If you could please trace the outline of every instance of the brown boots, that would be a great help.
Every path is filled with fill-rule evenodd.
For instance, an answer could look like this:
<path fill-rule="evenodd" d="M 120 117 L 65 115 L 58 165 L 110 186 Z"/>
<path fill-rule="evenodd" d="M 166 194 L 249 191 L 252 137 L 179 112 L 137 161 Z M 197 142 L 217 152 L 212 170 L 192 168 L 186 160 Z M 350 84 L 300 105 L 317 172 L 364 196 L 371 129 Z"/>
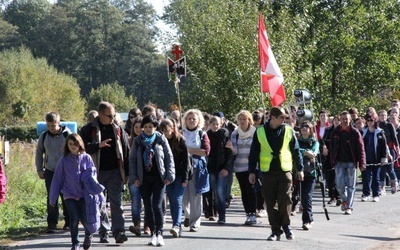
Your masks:
<path fill-rule="evenodd" d="M 141 236 L 140 223 L 141 223 L 140 219 L 134 219 L 134 223 L 133 227 L 132 225 L 128 228 L 130 229 L 128 230 L 137 236 Z"/>

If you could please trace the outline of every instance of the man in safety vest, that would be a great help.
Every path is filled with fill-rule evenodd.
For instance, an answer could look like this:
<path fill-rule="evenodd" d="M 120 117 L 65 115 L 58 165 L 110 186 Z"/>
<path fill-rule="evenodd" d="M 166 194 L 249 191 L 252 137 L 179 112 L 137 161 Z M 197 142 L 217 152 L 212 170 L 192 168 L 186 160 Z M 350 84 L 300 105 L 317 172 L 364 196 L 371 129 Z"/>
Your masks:
<path fill-rule="evenodd" d="M 250 151 L 249 160 L 249 183 L 254 184 L 256 180 L 256 168 L 258 163 L 262 174 L 262 194 L 266 202 L 268 217 L 272 232 L 267 241 L 279 241 L 282 233 L 285 233 L 286 238 L 289 240 L 294 240 L 294 235 L 290 227 L 290 221 L 292 186 L 292 172 L 295 168 L 293 166 L 297 167 L 298 180 L 302 181 L 304 177 L 303 168 L 302 157 L 299 150 L 299 146 L 293 130 L 290 126 L 284 124 L 285 117 L 288 117 L 283 108 L 279 107 L 272 107 L 270 111 L 270 120 L 262 126 L 257 129 L 254 135 Z"/>

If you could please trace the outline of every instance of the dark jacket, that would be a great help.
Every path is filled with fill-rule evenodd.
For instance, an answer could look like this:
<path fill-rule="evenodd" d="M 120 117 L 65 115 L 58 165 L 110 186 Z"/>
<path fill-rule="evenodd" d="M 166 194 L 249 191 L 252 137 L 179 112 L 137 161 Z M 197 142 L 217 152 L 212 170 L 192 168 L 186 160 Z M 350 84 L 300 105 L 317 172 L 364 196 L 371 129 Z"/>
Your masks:
<path fill-rule="evenodd" d="M 383 163 L 387 164 L 388 163 L 387 152 L 387 145 L 386 138 L 384 133 L 380 128 L 376 128 L 374 132 L 374 141 L 375 157 L 375 161 L 373 162 L 368 162 L 368 164 L 374 163 L 378 165 L 379 164 Z M 365 147 L 367 146 L 366 144 L 366 140 L 365 136 L 368 130 L 368 128 L 363 128 L 362 133 L 362 135 Z"/>
<path fill-rule="evenodd" d="M 98 172 L 100 168 L 99 164 L 100 164 L 101 149 L 98 147 L 101 142 L 101 131 L 99 127 L 99 119 L 98 117 L 92 122 L 87 124 L 81 129 L 80 134 L 84 142 L 86 152 L 91 155 Z M 120 171 L 121 177 L 124 182 L 128 181 L 129 171 L 129 145 L 128 136 L 124 129 L 119 125 L 115 123 L 112 124 L 116 141 L 116 145 L 115 152 L 117 156 L 118 162 L 118 167 Z"/>
<path fill-rule="evenodd" d="M 185 138 L 182 136 L 178 142 L 177 139 L 172 138 L 167 140 L 171 148 L 173 155 L 175 166 L 175 173 L 176 177 L 181 177 L 181 182 L 185 182 L 189 180 L 189 171 L 191 167 L 189 160 L 189 156 L 186 144 Z"/>
<path fill-rule="evenodd" d="M 207 168 L 210 173 L 219 173 L 222 169 L 226 169 L 227 171 L 232 172 L 233 163 L 232 165 L 233 158 L 233 154 L 232 150 L 226 147 L 226 142 L 230 139 L 228 129 L 222 128 L 217 131 L 213 132 L 210 130 L 207 131 L 207 134 L 210 141 L 210 153 L 208 156 L 208 163 Z"/>
<path fill-rule="evenodd" d="M 166 180 L 173 182 L 175 178 L 175 167 L 172 152 L 168 143 L 166 137 L 157 131 L 155 131 L 156 137 L 153 143 L 154 155 L 154 159 L 156 160 L 158 171 L 163 182 Z M 130 173 L 129 177 L 129 181 L 132 183 L 138 179 L 143 184 L 144 168 L 143 157 L 144 147 L 141 141 L 141 136 L 137 136 L 134 140 L 130 154 L 129 161 Z"/>
<path fill-rule="evenodd" d="M 365 152 L 364 145 L 362 137 L 360 133 L 355 127 L 349 126 L 350 132 L 350 153 L 354 164 L 361 169 L 365 169 Z M 337 164 L 337 160 L 339 148 L 340 132 L 341 126 L 337 126 L 333 131 L 331 135 L 331 144 L 329 149 L 330 155 L 331 164 L 333 167 Z"/>

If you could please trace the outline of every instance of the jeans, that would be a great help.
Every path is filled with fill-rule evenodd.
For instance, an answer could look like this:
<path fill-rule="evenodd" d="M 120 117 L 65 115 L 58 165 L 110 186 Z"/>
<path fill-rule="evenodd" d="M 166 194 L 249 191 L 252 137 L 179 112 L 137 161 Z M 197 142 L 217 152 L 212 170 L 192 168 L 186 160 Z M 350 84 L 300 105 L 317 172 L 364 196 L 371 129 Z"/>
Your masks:
<path fill-rule="evenodd" d="M 44 173 L 45 182 L 47 193 L 47 214 L 48 212 L 47 219 L 48 228 L 53 227 L 55 228 L 58 223 L 59 212 L 58 199 L 57 200 L 54 207 L 49 204 L 49 197 L 50 189 L 52 181 L 54 174 L 54 172 L 46 169 Z M 62 203 L 64 219 L 65 221 L 65 226 L 69 226 L 69 222 L 70 220 L 69 216 L 68 209 L 63 198 L 63 195 L 60 193 Z"/>
<path fill-rule="evenodd" d="M 186 188 L 182 186 L 182 178 L 179 176 L 177 176 L 174 182 L 167 186 L 166 189 L 169 200 L 170 206 L 170 211 L 172 219 L 172 226 L 175 227 L 173 226 L 181 227 L 182 207 L 182 202 L 183 196 L 185 189 Z"/>
<path fill-rule="evenodd" d="M 114 170 L 103 171 L 99 171 L 98 178 L 99 183 L 105 187 L 106 191 L 106 198 L 103 202 L 101 209 L 101 225 L 99 231 L 100 236 L 106 234 L 110 229 L 110 224 L 109 219 L 107 213 L 105 204 L 108 198 L 110 202 L 111 216 L 112 225 L 111 228 L 114 238 L 120 231 L 125 232 L 125 222 L 122 205 L 123 184 L 119 169 L 112 169 Z"/>
<path fill-rule="evenodd" d="M 79 244 L 79 230 L 78 226 L 80 221 L 85 228 L 85 232 L 86 236 L 91 234 L 86 229 L 86 210 L 85 199 L 83 198 L 78 199 L 80 200 L 70 199 L 66 199 L 65 202 L 66 205 L 69 213 L 70 220 L 69 222 L 71 238 L 72 245 L 76 245 Z"/>
<path fill-rule="evenodd" d="M 380 181 L 379 183 L 380 169 L 381 168 L 378 164 L 378 166 L 367 166 L 365 170 L 362 172 L 363 194 L 365 196 L 370 196 L 371 194 L 371 187 L 372 189 L 372 196 L 374 197 L 378 197 L 380 191 L 379 187 Z"/>
<path fill-rule="evenodd" d="M 155 176 L 151 175 L 147 176 L 145 175 L 142 183 L 139 187 L 144 204 L 145 212 L 145 220 L 150 228 L 152 234 L 163 234 L 163 223 L 164 215 L 162 205 L 165 191 L 166 187 L 162 180 L 161 180 L 160 176 Z"/>
<path fill-rule="evenodd" d="M 306 177 L 305 176 L 304 181 L 300 182 L 301 194 L 301 203 L 303 210 L 302 215 L 302 219 L 303 223 L 309 223 L 313 221 L 312 202 L 312 196 L 314 191 L 315 185 L 315 179 L 311 177 Z"/>
<path fill-rule="evenodd" d="M 226 188 L 228 176 L 222 177 L 221 177 L 219 172 L 215 173 L 209 173 L 209 178 L 211 190 L 213 191 L 215 200 L 215 206 L 216 206 L 219 217 L 220 221 L 221 220 L 225 219 L 226 209 L 226 203 L 225 205 L 226 200 L 226 196 L 227 188 Z"/>
<path fill-rule="evenodd" d="M 138 186 L 137 188 L 133 183 L 130 182 L 129 185 L 129 191 L 131 199 L 131 208 L 132 220 L 133 222 L 136 220 L 140 220 L 141 208 L 141 194 Z"/>
<path fill-rule="evenodd" d="M 255 215 L 256 211 L 256 195 L 255 190 L 252 184 L 251 185 L 248 179 L 249 174 L 247 170 L 246 172 L 242 172 L 236 173 L 236 177 L 238 181 L 241 192 L 241 197 L 242 201 L 245 211 L 246 214 L 254 213 Z"/>
<path fill-rule="evenodd" d="M 396 175 L 394 169 L 394 163 L 390 163 L 382 166 L 380 172 L 380 186 L 385 186 L 386 175 L 387 173 L 392 181 L 397 180 Z M 394 153 L 393 149 L 389 149 L 391 155 L 394 159 L 396 154 Z"/>
<path fill-rule="evenodd" d="M 336 187 L 338 191 L 340 196 L 345 203 L 346 201 L 346 209 L 348 208 L 352 209 L 354 200 L 354 196 L 356 188 L 357 178 L 357 169 L 353 162 L 339 162 L 335 165 L 336 183 Z M 347 190 L 346 187 L 346 183 L 347 185 Z"/>

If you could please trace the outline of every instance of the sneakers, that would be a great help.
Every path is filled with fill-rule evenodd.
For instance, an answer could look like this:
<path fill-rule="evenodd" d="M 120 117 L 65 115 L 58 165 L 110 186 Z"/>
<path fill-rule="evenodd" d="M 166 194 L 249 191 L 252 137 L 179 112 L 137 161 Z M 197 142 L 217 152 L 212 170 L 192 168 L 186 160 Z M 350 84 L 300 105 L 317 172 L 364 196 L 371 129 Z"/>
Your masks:
<path fill-rule="evenodd" d="M 174 238 L 175 236 L 175 238 L 180 236 L 179 233 L 180 235 L 179 230 L 180 232 L 179 227 L 175 226 L 170 230 L 170 234 L 171 233 Z"/>
<path fill-rule="evenodd" d="M 109 243 L 108 237 L 108 233 L 104 233 L 106 234 L 100 234 L 100 243 Z"/>
<path fill-rule="evenodd" d="M 226 223 L 226 222 L 225 218 L 219 218 L 217 222 L 218 224 L 222 224 L 221 225 Z"/>
<path fill-rule="evenodd" d="M 397 180 L 391 180 L 391 193 L 394 194 L 397 192 L 398 184 Z"/>
<path fill-rule="evenodd" d="M 346 210 L 346 204 L 347 206 L 346 201 L 342 201 L 344 202 L 341 202 L 341 210 L 344 211 Z"/>
<path fill-rule="evenodd" d="M 185 218 L 183 225 L 184 223 L 184 227 L 189 227 L 189 219 L 187 218 Z"/>
<path fill-rule="evenodd" d="M 370 196 L 362 195 L 361 200 L 363 202 L 365 202 L 369 200 L 370 198 Z"/>
<path fill-rule="evenodd" d="M 346 208 L 348 209 L 345 209 L 345 215 L 351 215 L 352 214 L 352 210 L 350 208 Z"/>
<path fill-rule="evenodd" d="M 294 240 L 295 238 L 295 237 L 290 227 L 291 226 L 288 226 L 284 228 L 283 229 L 287 240 Z"/>
<path fill-rule="evenodd" d="M 85 234 L 83 245 L 84 250 L 86 250 L 90 248 L 91 247 L 92 243 L 93 234 L 89 235 L 87 235 Z"/>
<path fill-rule="evenodd" d="M 381 190 L 380 195 L 386 195 L 386 190 L 385 186 L 381 186 Z"/>
<path fill-rule="evenodd" d="M 198 232 L 199 228 L 194 226 L 190 227 L 190 232 Z"/>
<path fill-rule="evenodd" d="M 342 204 L 342 200 L 341 199 L 337 199 L 336 202 L 336 206 L 340 206 Z"/>
<path fill-rule="evenodd" d="M 76 244 L 72 246 L 71 250 L 80 250 L 80 245 L 78 244 Z"/>
<path fill-rule="evenodd" d="M 151 237 L 151 239 L 148 243 L 148 245 L 156 246 L 157 244 L 157 237 L 154 233 Z"/>
<path fill-rule="evenodd" d="M 128 240 L 126 234 L 125 236 L 125 232 L 121 231 L 117 233 L 115 237 L 116 244 L 117 243 L 123 243 Z"/>
<path fill-rule="evenodd" d="M 307 231 L 311 229 L 312 227 L 311 222 L 309 223 L 304 223 L 302 226 L 303 230 L 306 230 Z"/>
<path fill-rule="evenodd" d="M 252 225 L 257 224 L 257 218 L 255 214 L 253 213 L 249 214 L 248 213 L 245 223 L 245 225 Z"/>
<path fill-rule="evenodd" d="M 47 234 L 54 234 L 57 229 L 57 227 L 55 226 L 48 226 L 45 232 Z"/>
<path fill-rule="evenodd" d="M 334 204 L 336 200 L 335 198 L 331 198 L 327 203 L 327 204 L 331 205 L 329 204 Z"/>
<path fill-rule="evenodd" d="M 158 234 L 156 238 L 156 246 L 163 246 L 165 245 L 163 237 L 161 234 Z"/>
<path fill-rule="evenodd" d="M 280 241 L 280 235 L 273 232 L 271 234 L 267 239 L 267 241 Z"/>
<path fill-rule="evenodd" d="M 263 217 L 267 216 L 267 214 L 266 210 L 262 209 L 260 209 L 256 212 L 256 216 L 259 217 Z"/>
<path fill-rule="evenodd" d="M 377 196 L 375 197 L 373 197 L 372 201 L 375 202 L 379 202 L 379 197 Z"/>
<path fill-rule="evenodd" d="M 137 236 L 141 236 L 140 228 L 134 226 L 134 225 L 130 225 L 132 226 L 129 226 L 129 231 Z"/>

